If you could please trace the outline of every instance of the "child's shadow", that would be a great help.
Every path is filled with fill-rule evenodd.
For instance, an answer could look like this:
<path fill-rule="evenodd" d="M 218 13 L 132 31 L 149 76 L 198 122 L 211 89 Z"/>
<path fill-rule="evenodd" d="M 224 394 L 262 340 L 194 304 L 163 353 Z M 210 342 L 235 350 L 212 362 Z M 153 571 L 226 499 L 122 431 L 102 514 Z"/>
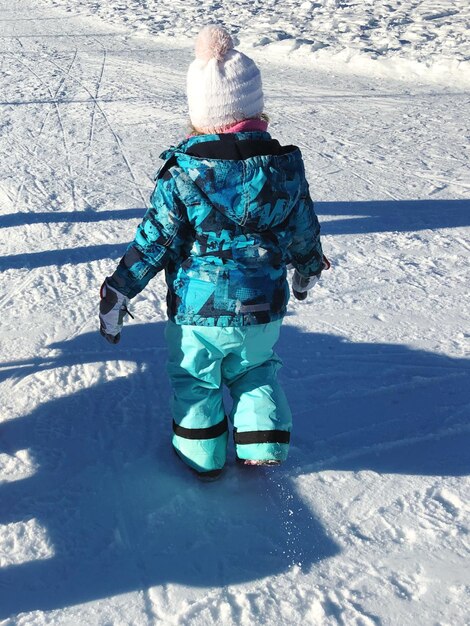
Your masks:
<path fill-rule="evenodd" d="M 286 364 L 281 375 L 295 416 L 291 459 L 277 471 L 235 467 L 232 455 L 226 474 L 217 483 L 202 484 L 171 454 L 168 404 L 169 388 L 164 370 L 165 352 L 162 323 L 143 326 L 129 325 L 119 346 L 110 346 L 94 332 L 55 346 L 61 353 L 52 359 L 4 364 L 3 377 L 30 377 L 62 388 L 63 397 L 38 406 L 29 415 L 4 422 L 1 432 L 1 451 L 14 459 L 17 451 L 29 449 L 37 466 L 32 476 L 0 486 L 0 524 L 12 524 L 8 532 L 22 534 L 22 556 L 14 550 L 0 573 L 0 618 L 36 609 L 49 610 L 170 582 L 196 587 L 222 586 L 272 576 L 297 563 L 307 569 L 320 560 L 338 554 L 338 548 L 296 491 L 290 476 L 324 469 L 363 470 L 411 474 L 462 475 L 470 471 L 468 398 L 470 361 L 382 344 L 355 344 L 334 336 L 306 333 L 286 324 L 278 349 Z M 48 535 L 49 554 L 35 555 L 38 526 Z M 66 395 L 73 386 L 82 390 Z"/>
<path fill-rule="evenodd" d="M 2 426 L 0 451 L 14 458 L 18 451 L 28 449 L 34 458 L 35 472 L 29 477 L 0 486 L 0 524 L 12 524 L 8 532 L 21 534 L 22 556 L 13 550 L 7 563 L 0 571 L 0 619 L 29 610 L 49 610 L 167 583 L 208 587 L 242 582 L 278 574 L 296 563 L 306 568 L 321 559 L 334 555 L 339 550 L 298 496 L 288 480 L 288 467 L 282 472 L 235 467 L 232 456 L 227 472 L 218 483 L 202 484 L 170 452 L 171 421 L 168 409 L 169 388 L 164 370 L 165 354 L 162 323 L 144 326 L 128 325 L 119 346 L 110 346 L 95 332 L 51 347 L 61 351 L 54 359 L 5 364 L 2 377 L 41 377 L 62 389 L 63 397 L 41 404 L 28 415 L 5 422 Z M 40 528 L 49 540 L 49 552 L 37 556 Z M 67 388 L 74 386 L 81 390 L 68 395 Z M 129 363 L 123 370 L 122 361 Z"/>

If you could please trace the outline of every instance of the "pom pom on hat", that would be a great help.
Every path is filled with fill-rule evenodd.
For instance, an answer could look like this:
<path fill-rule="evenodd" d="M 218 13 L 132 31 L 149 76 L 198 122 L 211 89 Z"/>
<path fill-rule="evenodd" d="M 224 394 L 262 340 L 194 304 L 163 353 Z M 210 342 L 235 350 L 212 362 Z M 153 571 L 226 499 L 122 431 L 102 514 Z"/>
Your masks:
<path fill-rule="evenodd" d="M 232 37 L 222 26 L 211 25 L 203 28 L 196 39 L 195 48 L 196 57 L 189 67 L 187 78 L 187 92 L 190 118 L 193 125 L 198 131 L 208 133 L 220 132 L 238 122 L 260 116 L 264 109 L 264 102 L 261 77 L 259 70 L 252 59 L 234 48 Z"/>
<path fill-rule="evenodd" d="M 223 61 L 229 51 L 234 48 L 232 37 L 223 27 L 215 25 L 211 25 L 202 29 L 196 40 L 195 49 L 196 58 L 206 62 L 213 58 L 217 59 L 217 61 Z"/>

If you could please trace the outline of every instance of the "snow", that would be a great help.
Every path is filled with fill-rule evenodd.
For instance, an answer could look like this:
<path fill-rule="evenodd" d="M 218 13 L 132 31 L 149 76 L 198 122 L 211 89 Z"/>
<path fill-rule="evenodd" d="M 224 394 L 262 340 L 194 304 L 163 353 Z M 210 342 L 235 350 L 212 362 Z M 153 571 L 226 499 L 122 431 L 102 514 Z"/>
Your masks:
<path fill-rule="evenodd" d="M 236 11 L 224 2 L 149 3 L 132 1 L 0 0 L 2 93 L 0 100 L 0 356 L 0 626 L 246 625 L 465 625 L 470 614 L 470 546 L 469 249 L 470 204 L 469 143 L 470 95 L 467 76 L 457 69 L 467 62 L 466 37 L 467 2 L 377 2 L 236 2 Z M 233 27 L 247 53 L 255 55 L 261 67 L 273 134 L 284 142 L 300 145 L 323 230 L 325 251 L 334 264 L 305 303 L 291 302 L 279 347 L 285 365 L 280 375 L 296 419 L 291 455 L 284 467 L 243 471 L 231 457 L 225 475 L 217 483 L 201 484 L 174 459 L 170 449 L 169 389 L 164 370 L 165 289 L 160 276 L 131 305 L 136 319 L 126 325 L 120 345 L 107 345 L 97 333 L 98 289 L 123 251 L 147 205 L 160 152 L 186 133 L 185 72 L 192 56 L 189 39 L 210 11 Z M 406 34 L 411 44 L 379 45 Z M 367 44 L 356 33 L 368 22 Z M 416 80 L 424 67 L 434 82 Z M 436 70 L 440 63 L 451 69 L 444 75 Z M 353 58 L 364 62 L 358 76 Z M 293 49 L 302 38 L 315 41 Z"/>
<path fill-rule="evenodd" d="M 204 0 L 160 0 L 154 3 L 143 0 L 121 0 L 114 2 L 97 2 L 93 0 L 41 0 L 44 6 L 57 6 L 76 13 L 99 16 L 112 23 L 123 24 L 137 33 L 167 38 L 174 45 L 176 41 L 187 42 L 196 35 L 201 25 L 210 22 L 224 23 L 245 47 L 260 51 L 261 58 L 276 58 L 302 65 L 312 63 L 345 71 L 398 77 L 402 79 L 444 82 L 450 84 L 470 83 L 470 42 L 468 36 L 470 25 L 470 10 L 467 0 L 391 0 L 387 2 L 372 0 L 319 0 L 315 2 L 298 0 Z"/>

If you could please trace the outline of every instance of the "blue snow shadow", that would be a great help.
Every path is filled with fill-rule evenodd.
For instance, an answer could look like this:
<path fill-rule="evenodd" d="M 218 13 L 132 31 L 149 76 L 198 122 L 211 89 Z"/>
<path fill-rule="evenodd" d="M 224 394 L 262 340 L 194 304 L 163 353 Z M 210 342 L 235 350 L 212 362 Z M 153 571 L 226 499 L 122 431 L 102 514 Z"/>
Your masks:
<path fill-rule="evenodd" d="M 294 442 L 300 462 L 298 473 L 318 469 L 369 470 L 381 473 L 395 473 L 417 475 L 466 475 L 470 473 L 470 359 L 449 357 L 408 348 L 404 345 L 355 343 L 337 336 L 312 333 L 301 333 L 295 328 L 284 324 L 278 350 L 284 361 L 283 381 L 295 418 Z"/>
<path fill-rule="evenodd" d="M 66 224 L 73 223 L 94 223 L 107 220 L 129 220 L 134 219 L 139 220 L 145 215 L 146 208 L 131 208 L 129 209 L 105 210 L 61 211 L 25 212 L 20 211 L 10 214 L 0 215 L 0 228 L 23 226 L 27 224 L 47 224 L 62 223 Z"/>
<path fill-rule="evenodd" d="M 470 226 L 470 200 L 391 200 L 387 201 L 331 202 L 315 202 L 315 208 L 322 224 L 322 232 L 329 235 L 417 231 L 427 229 L 452 228 Z M 323 216 L 334 216 L 335 219 L 322 221 Z"/>
<path fill-rule="evenodd" d="M 31 252 L 9 255 L 0 256 L 0 272 L 10 269 L 26 268 L 30 269 L 50 266 L 93 261 L 108 258 L 118 259 L 125 251 L 127 243 L 117 243 L 113 244 L 104 244 L 77 246 L 73 248 L 60 248 L 38 252 Z M 56 224 L 95 223 L 110 220 L 135 220 L 135 224 L 127 227 L 127 237 L 130 242 L 138 224 L 146 212 L 146 208 L 131 208 L 122 210 L 78 211 L 63 212 L 57 211 L 33 212 L 20 212 L 12 214 L 0 215 L 0 228 L 5 228 L 35 224 Z M 68 241 L 66 236 L 63 241 Z"/>
<path fill-rule="evenodd" d="M 390 232 L 405 232 L 429 229 L 450 228 L 470 226 L 470 200 L 401 200 L 396 201 L 340 202 L 316 202 L 315 206 L 321 222 L 323 235 L 335 235 Z M 90 245 L 0 256 L 0 272 L 24 267 L 31 269 L 41 267 L 99 260 L 105 258 L 117 259 L 124 254 L 127 243 Z M 0 227 L 8 227 L 40 223 L 55 223 L 96 222 L 109 219 L 129 220 L 136 219 L 135 225 L 129 225 L 127 231 L 127 241 L 131 241 L 138 223 L 145 213 L 145 209 L 127 209 L 104 211 L 20 213 L 0 216 Z M 332 220 L 322 219 L 326 216 L 333 216 Z"/>
<path fill-rule="evenodd" d="M 0 568 L 0 619 L 31 610 L 50 610 L 166 583 L 177 583 L 194 587 L 222 586 L 273 576 L 299 562 L 304 569 L 339 552 L 309 508 L 295 495 L 287 472 L 285 476 L 269 469 L 240 468 L 234 464 L 233 453 L 225 475 L 218 483 L 202 483 L 173 455 L 170 443 L 171 423 L 168 407 L 169 389 L 164 368 L 166 356 L 162 323 L 142 326 L 129 324 L 119 346 L 110 346 L 95 332 L 50 347 L 61 351 L 56 358 L 3 364 L 2 378 L 20 378 L 54 369 L 59 387 L 63 376 L 63 397 L 39 405 L 31 414 L 2 423 L 0 451 L 12 455 L 19 450 L 29 449 L 38 467 L 32 476 L 0 486 L 0 525 L 34 519 L 47 533 L 53 554 L 48 558 Z M 67 375 L 72 367 L 77 367 L 70 380 L 88 379 L 84 389 L 67 393 Z M 116 364 L 115 380 L 104 380 L 104 361 L 109 361 L 108 371 Z M 121 370 L 118 361 L 128 361 L 133 373 Z"/>
<path fill-rule="evenodd" d="M 459 476 L 470 472 L 470 417 L 468 413 L 470 361 L 384 344 L 354 344 L 334 336 L 304 332 L 285 324 L 278 347 L 285 364 L 281 377 L 295 416 L 291 458 L 283 467 L 274 470 L 236 467 L 232 456 L 225 474 L 217 483 L 202 484 L 172 455 L 170 443 L 169 389 L 163 366 L 166 356 L 162 323 L 142 326 L 129 323 L 119 346 L 110 346 L 95 332 L 52 346 L 61 352 L 52 359 L 3 364 L 2 378 L 17 378 L 57 369 L 56 387 L 64 379 L 64 397 L 42 404 L 29 415 L 4 422 L 1 433 L 1 451 L 11 454 L 29 448 L 38 466 L 34 476 L 0 486 L 0 524 L 36 519 L 47 533 L 53 553 L 50 558 L 0 568 L 0 620 L 20 612 L 54 609 L 166 583 L 203 587 L 230 585 L 276 575 L 299 563 L 306 571 L 321 560 L 338 554 L 339 549 L 297 491 L 291 477 L 323 469 Z M 88 378 L 86 388 L 67 395 L 67 374 L 76 366 L 72 379 Z M 104 361 L 114 370 L 114 380 L 104 380 Z M 132 362 L 134 370 L 130 375 L 117 362 Z"/>

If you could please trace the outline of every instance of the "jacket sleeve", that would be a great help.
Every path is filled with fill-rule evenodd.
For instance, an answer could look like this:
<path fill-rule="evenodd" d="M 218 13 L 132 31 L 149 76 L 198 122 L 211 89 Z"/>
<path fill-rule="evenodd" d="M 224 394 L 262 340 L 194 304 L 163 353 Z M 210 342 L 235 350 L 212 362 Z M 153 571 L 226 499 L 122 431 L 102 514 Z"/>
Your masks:
<path fill-rule="evenodd" d="M 290 227 L 292 238 L 289 247 L 290 262 L 301 275 L 308 277 L 321 274 L 323 266 L 323 253 L 320 238 L 320 225 L 314 209 L 313 201 L 310 196 L 307 184 L 305 180 L 304 186 L 296 205 L 291 214 Z"/>
<path fill-rule="evenodd" d="M 177 193 L 173 177 L 169 176 L 158 180 L 151 198 L 151 205 L 137 229 L 136 235 L 133 242 L 129 245 L 116 270 L 109 280 L 112 287 L 128 297 L 132 298 L 145 288 L 149 281 L 160 271 L 166 268 L 170 262 L 178 263 L 187 250 L 192 238 L 192 230 L 187 217 L 186 208 Z"/>

